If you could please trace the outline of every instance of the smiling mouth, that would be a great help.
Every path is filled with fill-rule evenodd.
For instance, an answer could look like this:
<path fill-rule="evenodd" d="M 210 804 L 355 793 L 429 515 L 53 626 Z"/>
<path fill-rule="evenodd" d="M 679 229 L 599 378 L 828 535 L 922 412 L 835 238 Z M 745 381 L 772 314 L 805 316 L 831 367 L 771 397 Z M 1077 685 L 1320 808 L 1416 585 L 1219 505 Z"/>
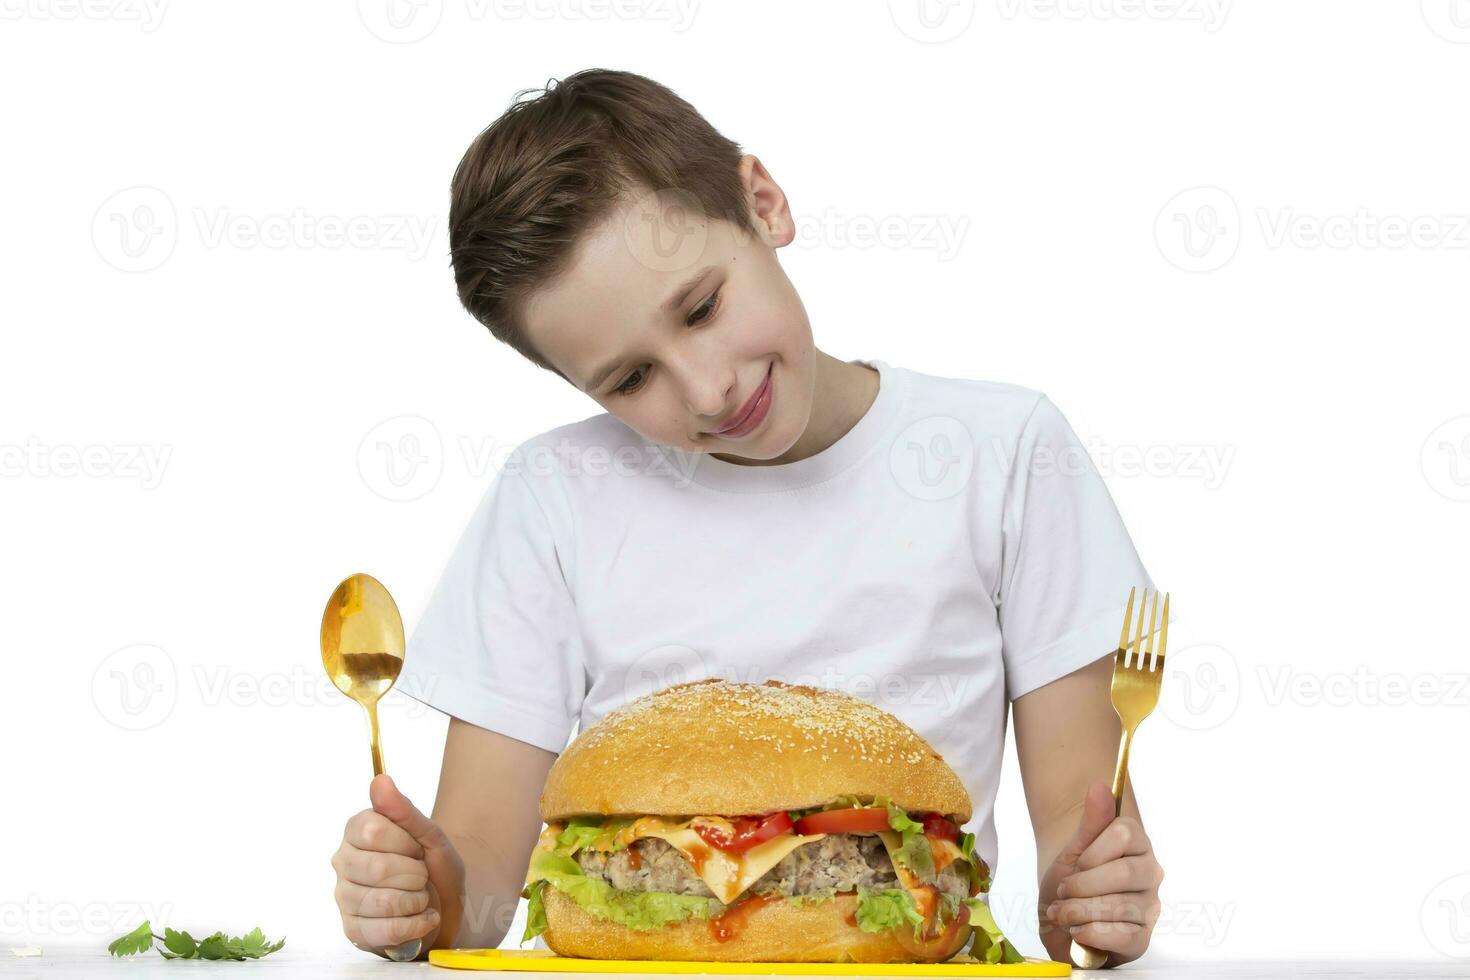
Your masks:
<path fill-rule="evenodd" d="M 773 365 L 769 365 L 761 383 L 733 418 L 716 430 L 710 430 L 704 434 L 719 436 L 729 434 L 747 427 L 751 419 L 756 416 L 763 416 L 769 409 L 769 394 Z"/>

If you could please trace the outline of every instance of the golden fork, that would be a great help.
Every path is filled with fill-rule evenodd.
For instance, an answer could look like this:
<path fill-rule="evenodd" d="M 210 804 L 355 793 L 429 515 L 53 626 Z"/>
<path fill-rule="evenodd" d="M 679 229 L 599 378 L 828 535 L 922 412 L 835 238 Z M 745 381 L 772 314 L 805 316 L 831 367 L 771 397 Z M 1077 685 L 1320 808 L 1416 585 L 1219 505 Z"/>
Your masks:
<path fill-rule="evenodd" d="M 1135 625 L 1133 617 L 1134 602 L 1137 590 L 1135 586 L 1130 589 L 1119 646 L 1116 651 L 1111 686 L 1111 700 L 1123 728 L 1112 790 L 1115 803 L 1115 817 L 1120 815 L 1132 737 L 1138 726 L 1155 708 L 1161 690 L 1165 662 L 1169 609 L 1169 594 L 1164 595 L 1163 624 L 1159 627 L 1157 651 L 1153 646 L 1158 612 L 1158 594 L 1154 593 L 1146 637 L 1143 625 L 1144 613 L 1148 605 L 1148 592 L 1146 588 Z M 1082 969 L 1099 969 L 1106 960 L 1108 953 L 1073 941 L 1070 948 L 1071 959 Z M 1130 656 L 1130 630 L 1133 631 Z"/>

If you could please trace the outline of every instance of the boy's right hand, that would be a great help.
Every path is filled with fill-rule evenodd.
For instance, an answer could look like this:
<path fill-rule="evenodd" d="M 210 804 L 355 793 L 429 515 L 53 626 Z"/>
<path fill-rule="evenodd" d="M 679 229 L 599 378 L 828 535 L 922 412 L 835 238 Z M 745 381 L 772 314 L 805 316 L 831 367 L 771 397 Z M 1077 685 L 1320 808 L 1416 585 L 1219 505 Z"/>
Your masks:
<path fill-rule="evenodd" d="M 346 935 L 356 946 L 376 952 L 415 939 L 423 939 L 423 950 L 431 949 L 442 932 L 447 943 L 452 942 L 457 931 L 465 886 L 464 864 L 443 829 L 416 809 L 386 774 L 374 777 L 369 789 L 373 808 L 359 812 L 347 821 L 342 842 L 330 861 L 338 876 L 334 893 Z"/>

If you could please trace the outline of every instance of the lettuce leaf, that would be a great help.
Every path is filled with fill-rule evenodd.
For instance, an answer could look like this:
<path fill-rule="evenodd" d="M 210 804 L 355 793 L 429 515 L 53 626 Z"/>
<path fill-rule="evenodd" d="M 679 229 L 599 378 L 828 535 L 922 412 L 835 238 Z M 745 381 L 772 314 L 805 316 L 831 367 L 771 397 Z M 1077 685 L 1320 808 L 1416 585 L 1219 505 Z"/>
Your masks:
<path fill-rule="evenodd" d="M 858 888 L 858 906 L 855 918 L 860 929 L 866 932 L 875 933 L 902 926 L 906 922 L 911 924 L 916 938 L 921 935 L 924 919 L 910 893 L 902 889 L 869 890 Z"/>
<path fill-rule="evenodd" d="M 546 927 L 542 890 L 548 885 L 564 893 L 590 914 L 634 929 L 652 929 L 694 918 L 708 918 L 719 904 L 715 899 L 660 892 L 640 892 L 616 890 L 603 880 L 587 877 L 572 857 L 552 852 L 543 852 L 533 857 L 529 871 L 530 883 L 522 894 L 532 903 L 528 911 L 527 927 L 522 942 L 540 934 Z"/>
<path fill-rule="evenodd" d="M 880 796 L 881 804 L 887 808 L 889 827 L 902 835 L 902 845 L 891 855 L 894 860 L 904 865 L 924 882 L 933 882 L 936 874 L 932 845 L 924 835 L 922 823 L 913 820 L 903 810 Z"/>
<path fill-rule="evenodd" d="M 974 847 L 975 837 L 973 833 L 966 833 L 961 836 L 959 847 L 965 861 L 970 893 L 988 892 L 993 880 L 989 877 L 982 877 L 979 869 L 982 862 L 976 859 L 974 855 Z"/>
<path fill-rule="evenodd" d="M 556 853 L 570 857 L 580 850 L 589 847 L 600 850 L 620 850 L 625 846 L 615 838 L 618 832 L 634 822 L 631 818 L 614 819 L 597 816 L 572 817 L 557 837 Z"/>
<path fill-rule="evenodd" d="M 787 811 L 793 821 L 798 820 L 813 813 L 839 809 L 859 808 L 865 805 L 857 796 L 838 796 L 823 805 L 809 807 Z"/>
<path fill-rule="evenodd" d="M 1017 963 L 1024 962 L 1025 957 L 1004 937 L 986 903 L 977 898 L 970 898 L 963 901 L 971 910 L 970 923 L 974 930 L 974 940 L 970 953 L 973 957 L 988 963 Z"/>

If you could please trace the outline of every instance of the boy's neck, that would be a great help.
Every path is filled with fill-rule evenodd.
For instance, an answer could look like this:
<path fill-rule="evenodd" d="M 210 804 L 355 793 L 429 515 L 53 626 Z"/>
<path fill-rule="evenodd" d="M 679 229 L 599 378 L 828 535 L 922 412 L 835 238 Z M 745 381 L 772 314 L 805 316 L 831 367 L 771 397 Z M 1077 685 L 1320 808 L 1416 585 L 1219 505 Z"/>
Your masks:
<path fill-rule="evenodd" d="M 879 389 L 880 376 L 877 370 L 865 365 L 842 360 L 815 349 L 816 360 L 813 399 L 809 421 L 803 433 L 788 451 L 777 457 L 769 459 L 751 459 L 727 454 L 711 453 L 713 457 L 732 464 L 758 466 L 791 463 L 822 452 L 842 437 L 864 416 L 875 400 Z"/>

